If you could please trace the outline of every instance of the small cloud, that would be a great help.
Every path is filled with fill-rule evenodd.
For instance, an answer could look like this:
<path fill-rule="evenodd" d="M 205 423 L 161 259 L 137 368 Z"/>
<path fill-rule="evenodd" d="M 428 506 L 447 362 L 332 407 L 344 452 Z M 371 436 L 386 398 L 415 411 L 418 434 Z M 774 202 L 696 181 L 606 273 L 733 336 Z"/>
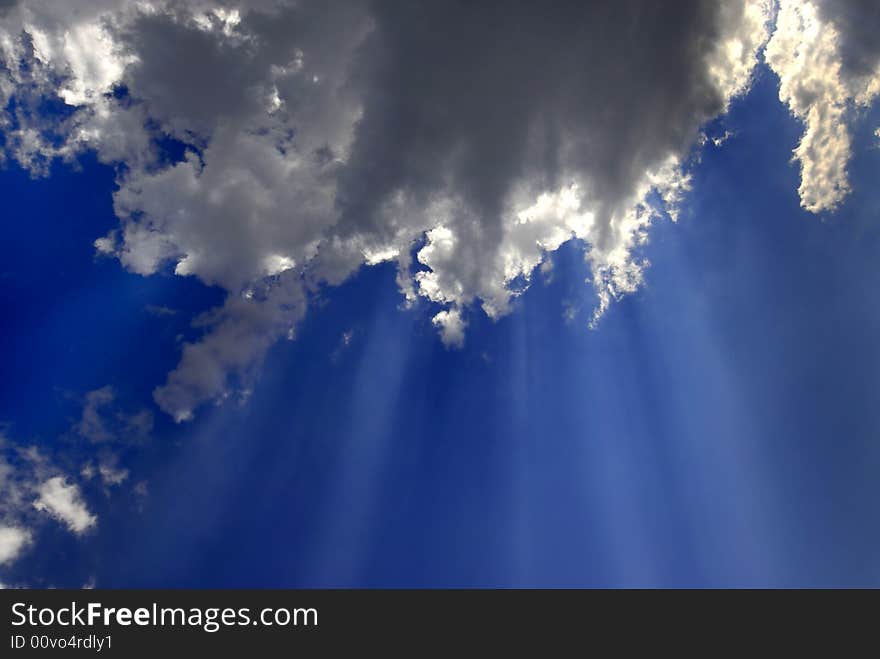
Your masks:
<path fill-rule="evenodd" d="M 89 481 L 98 476 L 104 486 L 115 486 L 120 484 L 128 478 L 129 474 L 128 470 L 117 466 L 115 457 L 112 457 L 98 464 L 97 468 L 90 462 L 86 463 L 81 469 L 80 474 L 84 480 Z"/>
<path fill-rule="evenodd" d="M 106 236 L 96 239 L 93 243 L 94 246 L 98 255 L 103 256 L 114 256 L 117 251 L 117 245 L 116 232 L 112 232 Z"/>
<path fill-rule="evenodd" d="M 4 565 L 12 562 L 18 557 L 21 552 L 31 541 L 31 534 L 27 529 L 14 526 L 0 525 L 0 565 Z"/>
<path fill-rule="evenodd" d="M 734 135 L 731 131 L 726 130 L 722 135 L 710 138 L 713 144 L 716 148 L 720 148 L 724 143 Z"/>
<path fill-rule="evenodd" d="M 91 391 L 86 394 L 85 401 L 81 418 L 74 428 L 81 436 L 95 443 L 110 441 L 114 438 L 112 434 L 106 427 L 101 412 L 104 407 L 113 402 L 115 395 L 112 386 L 106 386 L 99 389 Z"/>
<path fill-rule="evenodd" d="M 145 308 L 148 313 L 154 316 L 161 317 L 166 317 L 175 315 L 179 312 L 176 310 L 166 306 L 149 304 Z"/>
<path fill-rule="evenodd" d="M 567 324 L 573 323 L 581 311 L 579 305 L 572 302 L 563 302 L 563 311 L 562 315 L 564 320 Z"/>
<path fill-rule="evenodd" d="M 0 424 L 0 565 L 6 566 L 18 560 L 25 549 L 36 541 L 38 530 L 52 520 L 60 521 L 72 534 L 81 535 L 98 523 L 98 517 L 92 513 L 75 478 L 63 473 L 51 454 L 43 453 L 34 446 L 21 446 L 5 436 Z M 115 455 L 102 448 L 102 456 L 96 460 L 91 460 L 82 465 L 79 475 L 84 480 L 100 479 L 106 486 L 119 484 L 128 477 L 127 471 L 118 467 Z M 68 463 L 73 456 L 59 456 L 62 463 Z M 12 585 L 19 587 L 22 583 L 17 579 Z M 59 446 L 69 446 L 64 441 Z"/>
<path fill-rule="evenodd" d="M 134 485 L 132 489 L 135 495 L 139 497 L 144 498 L 148 496 L 148 486 L 146 481 L 140 481 Z"/>
<path fill-rule="evenodd" d="M 45 512 L 67 526 L 69 530 L 76 534 L 82 534 L 97 523 L 97 517 L 89 512 L 81 497 L 80 489 L 76 484 L 68 483 L 63 476 L 54 476 L 38 487 L 39 498 L 33 502 L 34 508 L 41 512 Z"/>
<path fill-rule="evenodd" d="M 118 418 L 122 421 L 124 433 L 126 441 L 133 443 L 140 443 L 148 440 L 153 428 L 154 420 L 152 412 L 146 409 L 143 409 L 131 415 L 119 415 Z"/>
<path fill-rule="evenodd" d="M 139 512 L 143 513 L 149 493 L 147 481 L 143 480 L 136 483 L 132 488 L 132 492 L 137 500 L 136 505 Z"/>
<path fill-rule="evenodd" d="M 552 257 L 548 255 L 541 264 L 539 269 L 545 284 L 550 284 L 554 280 L 555 270 L 555 265 Z"/>
<path fill-rule="evenodd" d="M 444 310 L 435 315 L 432 320 L 433 325 L 439 329 L 443 344 L 448 348 L 461 348 L 464 343 L 464 331 L 467 325 L 462 317 L 460 309 L 453 308 L 448 310 Z"/>
<path fill-rule="evenodd" d="M 81 468 L 80 474 L 84 480 L 89 481 L 95 476 L 95 471 L 94 467 L 92 463 L 88 462 Z"/>
<path fill-rule="evenodd" d="M 348 350 L 352 343 L 355 335 L 355 331 L 351 329 L 342 333 L 339 342 L 331 355 L 331 360 L 334 364 L 338 362 L 344 352 Z"/>
<path fill-rule="evenodd" d="M 123 442 L 129 444 L 142 443 L 148 439 L 152 431 L 154 421 L 152 413 L 145 408 L 132 413 L 127 413 L 115 407 L 116 393 L 110 385 L 86 393 L 81 419 L 73 427 L 75 432 L 92 443 Z"/>
<path fill-rule="evenodd" d="M 113 486 L 118 485 L 125 481 L 129 475 L 129 470 L 117 467 L 114 460 L 112 461 L 102 462 L 98 467 L 98 472 L 100 475 L 102 482 L 105 486 Z"/>

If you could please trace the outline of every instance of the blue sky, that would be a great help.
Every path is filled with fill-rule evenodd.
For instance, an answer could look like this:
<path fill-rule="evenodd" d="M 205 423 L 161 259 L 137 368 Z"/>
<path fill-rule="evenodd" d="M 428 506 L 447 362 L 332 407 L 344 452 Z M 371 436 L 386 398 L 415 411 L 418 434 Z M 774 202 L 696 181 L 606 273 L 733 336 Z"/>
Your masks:
<path fill-rule="evenodd" d="M 666 213 L 654 220 L 638 253 L 650 261 L 639 288 L 615 300 L 593 329 L 587 327 L 598 300 L 582 241 L 569 241 L 547 256 L 553 267 L 537 272 L 507 313 L 493 320 L 476 307 L 461 306 L 467 334 L 460 348 L 440 340 L 432 319 L 443 306 L 423 298 L 404 309 L 394 261 L 362 266 L 341 283 L 314 289 L 292 340 L 275 339 L 253 369 L 231 374 L 227 397 L 201 404 L 192 420 L 178 424 L 153 396 L 179 364 L 183 347 L 211 333 L 193 319 L 225 302 L 225 286 L 174 274 L 173 264 L 146 276 L 95 250 L 94 241 L 120 225 L 113 203 L 120 172 L 87 150 L 36 178 L 11 159 L 0 172 L 4 220 L 0 224 L 0 418 L 7 462 L 15 468 L 37 463 L 20 450 L 35 446 L 50 467 L 31 466 L 35 474 L 65 473 L 96 522 L 85 532 L 70 532 L 62 518 L 33 524 L 27 549 L 0 569 L 0 582 L 11 585 L 124 587 L 785 586 L 879 586 L 880 430 L 880 310 L 872 293 L 880 286 L 880 191 L 874 183 L 880 171 L 880 110 L 871 105 L 850 117 L 853 144 L 847 171 L 851 191 L 834 211 L 810 213 L 801 206 L 799 164 L 791 158 L 805 127 L 779 99 L 779 77 L 762 61 L 727 113 L 703 126 L 709 137 L 731 134 L 720 146 L 709 142 L 690 152 L 691 184 L 674 223 Z M 113 441 L 91 440 L 83 421 L 89 393 L 110 386 L 113 400 L 97 409 Z M 119 484 L 81 471 L 104 461 L 127 473 Z M 162 141 L 163 162 L 181 161 L 181 141 Z M 130 421 L 144 409 L 152 423 L 139 440 Z"/>

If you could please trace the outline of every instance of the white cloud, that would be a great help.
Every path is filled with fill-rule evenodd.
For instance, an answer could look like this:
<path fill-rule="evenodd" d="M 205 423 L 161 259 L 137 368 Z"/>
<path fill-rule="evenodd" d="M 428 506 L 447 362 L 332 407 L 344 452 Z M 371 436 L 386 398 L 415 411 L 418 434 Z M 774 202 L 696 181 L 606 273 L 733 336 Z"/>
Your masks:
<path fill-rule="evenodd" d="M 4 565 L 12 562 L 18 557 L 21 552 L 31 541 L 31 533 L 25 528 L 4 525 L 0 524 L 0 565 Z"/>
<path fill-rule="evenodd" d="M 125 481 L 129 475 L 129 471 L 110 463 L 101 463 L 98 467 L 98 472 L 104 485 L 111 486 L 118 485 Z"/>
<path fill-rule="evenodd" d="M 63 476 L 55 476 L 42 483 L 37 489 L 39 497 L 33 503 L 34 508 L 49 515 L 65 524 L 72 533 L 81 534 L 97 523 L 97 517 L 89 512 L 83 500 L 78 486 L 72 483 L 68 483 Z"/>
<path fill-rule="evenodd" d="M 466 324 L 462 317 L 460 309 L 454 307 L 450 309 L 441 311 L 434 316 L 432 321 L 435 326 L 439 328 L 442 342 L 448 347 L 459 348 L 464 344 L 464 333 Z"/>
<path fill-rule="evenodd" d="M 851 191 L 846 168 L 851 155 L 851 137 L 846 118 L 851 106 L 867 107 L 880 91 L 880 56 L 868 61 L 868 68 L 848 69 L 844 60 L 846 44 L 838 24 L 832 18 L 835 11 L 844 9 L 846 2 L 828 3 L 829 15 L 824 15 L 820 4 L 809 0 L 784 0 L 780 5 L 774 33 L 766 48 L 765 55 L 767 62 L 780 78 L 780 99 L 804 123 L 805 131 L 794 153 L 801 166 L 801 183 L 798 191 L 802 206 L 813 213 L 834 210 Z"/>
<path fill-rule="evenodd" d="M 142 410 L 133 414 L 121 413 L 115 403 L 115 394 L 109 386 L 90 392 L 83 397 L 83 415 L 55 445 L 58 452 L 48 453 L 36 447 L 16 443 L 4 435 L 0 424 L 0 565 L 13 570 L 15 562 L 29 545 L 39 543 L 39 530 L 53 519 L 59 521 L 73 534 L 82 535 L 97 524 L 99 518 L 91 510 L 77 482 L 77 477 L 86 482 L 98 477 L 108 497 L 112 488 L 120 485 L 129 478 L 129 470 L 120 465 L 119 442 L 126 442 L 125 447 L 130 449 L 135 438 L 145 437 L 152 427 L 152 416 L 145 417 Z M 58 466 L 74 462 L 83 464 L 78 475 L 68 474 Z M 145 492 L 145 485 L 135 487 L 136 492 Z"/>
<path fill-rule="evenodd" d="M 119 485 L 125 481 L 129 475 L 129 470 L 117 466 L 116 460 L 112 458 L 106 461 L 100 462 L 96 468 L 92 462 L 85 463 L 81 469 L 80 474 L 84 480 L 88 481 L 99 476 L 104 486 L 114 486 Z"/>
<path fill-rule="evenodd" d="M 724 133 L 718 136 L 711 138 L 712 144 L 717 148 L 719 148 L 730 139 L 733 135 L 729 130 L 725 130 Z"/>
<path fill-rule="evenodd" d="M 66 85 L 60 89 L 59 95 L 67 104 L 75 106 L 82 105 L 97 99 L 111 90 L 113 85 L 120 79 L 129 60 L 124 57 L 120 57 L 112 38 L 101 23 L 86 23 L 72 26 L 63 36 L 63 53 L 71 74 Z"/>
<path fill-rule="evenodd" d="M 48 512 L 57 518 L 62 518 L 71 530 L 76 531 L 94 523 L 97 519 L 86 511 L 75 485 L 65 485 L 66 479 L 47 457 L 34 447 L 18 447 L 0 433 L 0 565 L 10 568 L 26 548 L 36 542 L 38 530 L 43 522 L 41 511 Z"/>

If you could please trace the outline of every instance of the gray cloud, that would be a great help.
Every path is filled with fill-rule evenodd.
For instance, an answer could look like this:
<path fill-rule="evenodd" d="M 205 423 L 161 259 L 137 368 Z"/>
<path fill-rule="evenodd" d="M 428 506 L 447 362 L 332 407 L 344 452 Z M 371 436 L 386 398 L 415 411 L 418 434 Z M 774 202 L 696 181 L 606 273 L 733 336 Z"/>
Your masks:
<path fill-rule="evenodd" d="M 180 363 L 154 395 L 161 408 L 181 421 L 200 404 L 249 389 L 258 365 L 273 341 L 292 334 L 316 287 L 338 284 L 362 266 L 390 260 L 398 265 L 398 284 L 409 307 L 422 298 L 436 304 L 433 321 L 448 346 L 464 343 L 469 307 L 477 306 L 494 319 L 504 314 L 546 256 L 572 237 L 583 241 L 599 303 L 591 318 L 594 324 L 615 299 L 639 287 L 647 264 L 638 254 L 652 222 L 662 214 L 673 217 L 690 184 L 686 164 L 706 122 L 724 112 L 733 97 L 747 89 L 758 51 L 766 40 L 772 7 L 761 0 L 668 3 L 500 2 L 280 2 L 270 1 L 84 2 L 76 6 L 39 1 L 11 10 L 4 21 L 2 94 L 58 95 L 76 109 L 62 125 L 52 126 L 64 139 L 50 146 L 25 122 L 7 132 L 7 152 L 39 173 L 39 163 L 94 148 L 103 161 L 121 165 L 114 206 L 121 225 L 95 245 L 137 274 L 149 275 L 170 263 L 178 275 L 198 277 L 229 292 L 224 306 L 197 320 L 204 338 L 184 346 Z M 782 77 L 781 95 L 795 114 L 809 119 L 814 98 L 801 82 L 808 67 L 788 55 L 804 35 L 798 11 L 810 2 L 787 0 L 767 59 Z M 803 142 L 804 183 L 801 192 L 806 208 L 834 207 L 845 193 L 845 148 L 826 154 L 814 134 Z M 835 8 L 839 35 L 821 63 L 832 76 L 834 61 L 869 72 L 873 41 L 857 20 L 866 7 Z M 165 132 L 192 146 L 185 160 L 161 166 L 154 138 Z M 31 37 L 30 51 L 12 37 L 23 31 Z M 23 60 L 36 63 L 27 77 L 15 63 Z M 107 93 L 122 86 L 129 90 L 124 100 Z"/>
<path fill-rule="evenodd" d="M 281 335 L 293 338 L 296 324 L 306 312 L 305 296 L 302 288 L 295 282 L 274 282 L 244 296 L 230 296 L 222 307 L 199 317 L 197 324 L 209 330 L 200 341 L 185 345 L 179 366 L 169 375 L 166 383 L 155 390 L 154 397 L 158 405 L 178 421 L 190 420 L 196 407 L 206 400 L 224 400 L 229 398 L 232 378 L 240 395 L 246 398 L 260 363 L 267 350 Z"/>
<path fill-rule="evenodd" d="M 486 241 L 497 243 L 506 200 L 515 182 L 525 178 L 539 191 L 554 190 L 568 182 L 562 173 L 589 182 L 585 191 L 607 215 L 619 210 L 644 172 L 658 165 L 670 152 L 681 153 L 694 141 L 699 123 L 723 110 L 726 99 L 712 80 L 706 64 L 722 33 L 721 14 L 711 3 L 676 3 L 667 7 L 645 2 L 586 3 L 562 2 L 549 6 L 532 2 L 377 3 L 376 27 L 364 45 L 353 78 L 364 100 L 364 119 L 358 124 L 351 157 L 343 173 L 339 198 L 346 220 L 358 231 L 368 221 L 375 232 L 388 229 L 384 218 L 375 218 L 390 195 L 402 189 L 422 204 L 451 186 L 480 219 Z"/>
<path fill-rule="evenodd" d="M 81 417 L 73 428 L 77 434 L 92 443 L 104 443 L 139 444 L 148 440 L 153 428 L 153 415 L 148 409 L 129 411 L 122 410 L 116 403 L 116 393 L 110 385 L 88 392 L 85 396 Z"/>
<path fill-rule="evenodd" d="M 819 0 L 818 6 L 820 14 L 825 21 L 833 23 L 840 34 L 839 51 L 843 67 L 850 75 L 873 76 L 880 65 L 880 40 L 877 35 L 880 28 L 880 4 L 872 0 Z"/>

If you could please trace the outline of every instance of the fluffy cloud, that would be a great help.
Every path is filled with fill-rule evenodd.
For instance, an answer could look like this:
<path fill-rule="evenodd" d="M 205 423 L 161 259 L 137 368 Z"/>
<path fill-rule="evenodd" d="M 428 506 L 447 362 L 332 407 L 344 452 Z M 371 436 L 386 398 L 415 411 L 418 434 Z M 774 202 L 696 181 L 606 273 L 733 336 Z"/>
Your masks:
<path fill-rule="evenodd" d="M 9 9 L 2 19 L 3 99 L 16 98 L 5 118 L 5 152 L 39 175 L 52 158 L 71 158 L 87 147 L 117 167 L 119 188 L 113 197 L 119 228 L 96 240 L 96 248 L 143 276 L 167 267 L 227 290 L 224 306 L 196 320 L 205 336 L 183 348 L 181 362 L 154 395 L 159 406 L 178 420 L 189 419 L 199 404 L 245 391 L 272 342 L 293 334 L 314 290 L 339 283 L 362 266 L 392 261 L 407 305 L 427 300 L 444 344 L 461 346 L 472 306 L 494 318 L 504 315 L 549 253 L 571 238 L 582 240 L 599 302 L 591 318 L 595 324 L 613 301 L 640 286 L 647 263 L 638 253 L 658 215 L 672 216 L 689 188 L 687 163 L 704 124 L 726 110 L 732 98 L 746 89 L 772 17 L 770 3 L 759 0 L 657 4 L 633 0 L 611 3 L 500 3 L 234 2 L 35 2 Z M 797 153 L 803 168 L 802 200 L 809 210 L 834 207 L 846 192 L 845 163 L 850 148 L 842 114 L 848 101 L 864 105 L 877 91 L 871 37 L 832 2 L 818 6 L 794 0 L 782 3 L 766 59 L 781 76 L 781 97 L 808 126 Z M 180 162 L 162 161 L 156 140 L 169 136 L 187 145 Z M 49 118 L 36 111 L 38 98 L 59 97 L 69 110 Z M 84 416 L 84 433 L 102 435 Z"/>
<path fill-rule="evenodd" d="M 462 317 L 460 309 L 456 308 L 441 311 L 433 317 L 432 322 L 440 331 L 441 338 L 444 344 L 451 347 L 461 347 L 464 342 L 464 335 L 466 324 Z"/>
<path fill-rule="evenodd" d="M 38 497 L 33 504 L 34 508 L 47 513 L 65 524 L 72 533 L 80 534 L 97 524 L 97 517 L 91 514 L 82 499 L 79 488 L 76 484 L 67 482 L 63 476 L 55 476 L 40 484 L 37 489 Z"/>
<path fill-rule="evenodd" d="M 7 22 L 30 36 L 17 46 L 9 36 L 7 94 L 18 94 L 24 83 L 57 95 L 76 110 L 52 128 L 66 138 L 50 145 L 18 118 L 9 151 L 37 172 L 46 160 L 94 147 L 102 159 L 122 165 L 114 203 L 121 227 L 95 244 L 133 272 L 148 275 L 170 263 L 177 274 L 195 276 L 230 292 L 225 306 L 198 321 L 207 330 L 202 340 L 184 347 L 181 362 L 154 396 L 163 410 L 184 421 L 202 401 L 227 397 L 249 379 L 273 340 L 291 334 L 316 286 L 339 283 L 361 266 L 389 260 L 398 264 L 398 282 L 409 306 L 420 297 L 442 306 L 432 319 L 447 346 L 464 342 L 466 308 L 476 304 L 493 319 L 503 315 L 548 254 L 573 237 L 584 241 L 599 301 L 594 322 L 616 298 L 638 287 L 646 263 L 636 255 L 652 220 L 663 211 L 673 215 L 688 182 L 682 167 L 703 123 L 725 110 L 731 98 L 745 88 L 766 32 L 767 5 L 749 0 L 718 5 L 695 2 L 660 8 L 643 2 L 561 3 L 551 11 L 533 4 L 377 3 L 84 3 L 79 12 L 39 2 L 10 12 Z M 163 133 L 191 146 L 182 162 L 161 165 L 154 140 Z M 14 64 L 22 59 L 40 63 L 37 77 Z"/>
<path fill-rule="evenodd" d="M 108 386 L 88 392 L 82 397 L 82 415 L 58 441 L 42 448 L 13 441 L 6 436 L 0 425 L 0 566 L 14 570 L 14 564 L 31 545 L 39 546 L 41 528 L 58 521 L 74 535 L 83 535 L 97 525 L 98 517 L 85 497 L 95 491 L 95 487 L 82 488 L 89 481 L 101 485 L 106 496 L 111 496 L 111 490 L 126 482 L 131 472 L 122 465 L 149 434 L 152 428 L 152 415 L 143 409 L 131 413 L 121 410 L 114 389 Z M 142 481 L 133 487 L 133 493 L 141 500 L 146 494 L 146 483 Z M 82 465 L 76 474 L 75 464 Z"/>
<path fill-rule="evenodd" d="M 69 480 L 60 468 L 36 448 L 17 446 L 0 434 L 0 565 L 7 567 L 14 563 L 28 547 L 35 543 L 36 531 L 46 521 L 46 514 L 61 521 L 74 533 L 82 533 L 97 522 L 97 517 L 89 512 L 77 485 Z"/>
<path fill-rule="evenodd" d="M 33 482 L 13 465 L 6 453 L 9 452 L 8 441 L 0 434 L 0 565 L 9 565 L 15 561 L 32 541 L 32 533 L 29 527 L 31 521 L 28 515 L 27 499 L 32 491 Z"/>
<path fill-rule="evenodd" d="M 31 541 L 31 535 L 28 530 L 20 527 L 0 525 L 0 565 L 8 564 L 15 560 L 23 549 Z"/>
<path fill-rule="evenodd" d="M 815 213 L 835 209 L 850 191 L 846 169 L 851 153 L 851 138 L 846 119 L 852 110 L 867 107 L 880 91 L 880 42 L 876 37 L 880 24 L 880 10 L 875 3 L 858 0 L 789 0 L 782 3 L 776 21 L 776 29 L 766 48 L 766 61 L 780 77 L 780 98 L 804 124 L 805 131 L 794 153 L 801 166 L 800 200 L 804 208 Z"/>

